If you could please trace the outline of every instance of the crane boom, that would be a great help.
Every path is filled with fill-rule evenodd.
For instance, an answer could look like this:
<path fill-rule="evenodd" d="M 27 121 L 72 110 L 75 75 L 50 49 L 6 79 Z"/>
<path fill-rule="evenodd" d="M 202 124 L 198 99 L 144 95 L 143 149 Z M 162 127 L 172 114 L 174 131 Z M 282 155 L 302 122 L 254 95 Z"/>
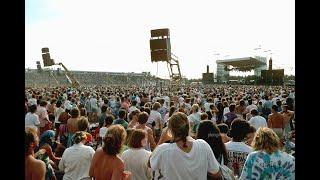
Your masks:
<path fill-rule="evenodd" d="M 65 71 L 65 76 L 66 74 L 67 78 L 69 78 L 71 81 L 72 86 L 76 88 L 80 86 L 79 82 L 77 81 L 69 71 L 63 64 L 64 63 L 58 63 L 58 65 L 61 65 Z"/>

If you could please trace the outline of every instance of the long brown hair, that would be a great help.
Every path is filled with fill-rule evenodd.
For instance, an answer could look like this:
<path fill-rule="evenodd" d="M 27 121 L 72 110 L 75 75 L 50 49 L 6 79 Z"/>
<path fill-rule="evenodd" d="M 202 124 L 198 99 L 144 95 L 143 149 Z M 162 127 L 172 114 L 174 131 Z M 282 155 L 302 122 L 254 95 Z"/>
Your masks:
<path fill-rule="evenodd" d="M 112 125 L 109 127 L 104 139 L 104 144 L 103 148 L 104 152 L 105 152 L 110 155 L 115 155 L 119 153 L 124 142 L 127 134 L 125 129 L 120 125 Z"/>
<path fill-rule="evenodd" d="M 219 128 L 211 121 L 209 120 L 204 120 L 200 122 L 197 133 L 196 138 L 205 140 L 210 146 L 217 160 L 221 162 L 221 158 L 223 157 L 225 166 L 228 162 L 228 157 L 226 148 L 224 143 L 223 143 Z"/>
<path fill-rule="evenodd" d="M 169 128 L 173 136 L 173 141 L 176 142 L 180 140 L 183 140 L 184 142 L 183 147 L 187 147 L 186 143 L 186 139 L 188 135 L 189 137 L 189 123 L 186 114 L 180 112 L 176 112 L 170 117 L 169 122 L 168 128 Z"/>
<path fill-rule="evenodd" d="M 134 129 L 130 137 L 128 142 L 128 146 L 132 148 L 139 148 L 143 147 L 141 143 L 142 140 L 147 137 L 147 134 L 145 130 L 139 129 Z"/>

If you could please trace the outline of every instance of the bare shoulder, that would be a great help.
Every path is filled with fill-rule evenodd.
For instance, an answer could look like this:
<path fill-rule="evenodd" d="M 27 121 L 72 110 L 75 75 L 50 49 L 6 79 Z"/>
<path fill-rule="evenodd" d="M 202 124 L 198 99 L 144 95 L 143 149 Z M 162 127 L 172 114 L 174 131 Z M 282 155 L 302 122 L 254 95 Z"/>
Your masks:
<path fill-rule="evenodd" d="M 43 161 L 36 159 L 33 160 L 34 167 L 40 170 L 47 168 L 46 167 L 45 163 Z"/>
<path fill-rule="evenodd" d="M 100 148 L 96 149 L 95 154 L 98 155 L 102 155 L 104 152 L 102 148 L 103 147 L 98 147 Z"/>
<path fill-rule="evenodd" d="M 114 161 L 114 165 L 117 167 L 120 167 L 124 165 L 124 161 L 118 156 L 117 155 Z"/>

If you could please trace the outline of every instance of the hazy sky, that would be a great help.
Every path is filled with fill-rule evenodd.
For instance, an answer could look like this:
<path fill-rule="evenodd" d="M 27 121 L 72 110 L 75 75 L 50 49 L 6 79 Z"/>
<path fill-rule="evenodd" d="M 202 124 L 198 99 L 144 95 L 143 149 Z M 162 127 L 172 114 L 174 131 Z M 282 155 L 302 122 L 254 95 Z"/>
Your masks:
<path fill-rule="evenodd" d="M 136 72 L 149 71 L 153 74 L 162 77 L 168 78 L 168 71 L 165 63 L 151 63 L 149 44 L 150 29 L 169 28 L 171 37 L 171 48 L 173 53 L 178 56 L 182 75 L 188 78 L 200 78 L 206 69 L 206 64 L 210 65 L 210 71 L 216 72 L 216 59 L 231 58 L 259 55 L 270 55 L 262 51 L 271 50 L 275 68 L 285 68 L 285 74 L 294 74 L 295 60 L 295 5 L 293 0 L 201 0 L 197 1 L 181 0 L 163 0 L 159 1 L 149 0 L 62 0 L 26 0 L 25 51 L 25 68 L 36 68 L 36 61 L 42 61 L 41 52 L 41 47 L 49 47 L 51 56 L 57 63 L 62 62 L 71 70 L 119 72 Z M 260 45 L 262 50 L 253 50 Z"/>

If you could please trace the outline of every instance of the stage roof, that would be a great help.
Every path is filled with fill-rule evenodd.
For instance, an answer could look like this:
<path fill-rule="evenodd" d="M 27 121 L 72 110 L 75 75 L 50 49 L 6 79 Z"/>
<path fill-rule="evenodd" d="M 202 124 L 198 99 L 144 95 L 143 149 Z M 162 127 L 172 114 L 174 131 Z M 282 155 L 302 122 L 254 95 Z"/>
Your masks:
<path fill-rule="evenodd" d="M 217 60 L 216 63 L 219 64 L 230 65 L 234 67 L 240 67 L 238 68 L 245 67 L 257 67 L 262 65 L 266 65 L 266 63 L 259 60 L 255 58 L 251 57 L 246 57 L 242 58 L 237 58 L 231 59 Z"/>

